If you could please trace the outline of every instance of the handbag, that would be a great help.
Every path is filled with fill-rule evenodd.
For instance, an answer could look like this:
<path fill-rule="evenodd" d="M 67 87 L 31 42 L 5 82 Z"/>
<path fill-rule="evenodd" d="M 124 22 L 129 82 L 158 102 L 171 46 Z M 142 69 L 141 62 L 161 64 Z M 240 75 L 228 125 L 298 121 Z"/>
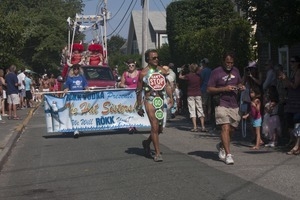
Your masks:
<path fill-rule="evenodd" d="M 215 94 L 212 96 L 212 100 L 215 107 L 220 105 L 220 100 L 222 95 L 222 91 L 221 93 Z M 227 85 L 230 75 L 231 77 L 231 72 L 229 72 L 228 76 L 225 83 L 225 87 Z"/>
<path fill-rule="evenodd" d="M 212 99 L 214 106 L 219 106 L 220 104 L 221 93 L 217 94 L 216 94 L 212 96 Z"/>

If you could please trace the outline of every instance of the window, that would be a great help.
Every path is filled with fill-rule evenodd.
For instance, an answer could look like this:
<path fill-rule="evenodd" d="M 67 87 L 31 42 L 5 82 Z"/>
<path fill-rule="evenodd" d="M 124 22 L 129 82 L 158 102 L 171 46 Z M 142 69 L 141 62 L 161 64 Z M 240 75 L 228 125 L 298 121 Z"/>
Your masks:
<path fill-rule="evenodd" d="M 159 47 L 160 47 L 164 44 L 168 44 L 168 38 L 167 34 L 160 34 L 160 40 Z"/>
<path fill-rule="evenodd" d="M 288 76 L 290 75 L 289 62 L 289 55 L 288 46 L 283 46 L 282 48 L 278 48 L 278 57 L 279 61 L 277 62 L 283 66 L 283 70 Z"/>

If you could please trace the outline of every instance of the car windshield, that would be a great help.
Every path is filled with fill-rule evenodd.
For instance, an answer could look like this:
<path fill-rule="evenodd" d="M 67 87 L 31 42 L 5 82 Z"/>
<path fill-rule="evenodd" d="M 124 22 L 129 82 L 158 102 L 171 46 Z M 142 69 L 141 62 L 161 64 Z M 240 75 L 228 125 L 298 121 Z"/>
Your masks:
<path fill-rule="evenodd" d="M 87 80 L 114 80 L 113 75 L 108 67 L 84 67 L 83 70 L 84 70 L 84 74 Z"/>

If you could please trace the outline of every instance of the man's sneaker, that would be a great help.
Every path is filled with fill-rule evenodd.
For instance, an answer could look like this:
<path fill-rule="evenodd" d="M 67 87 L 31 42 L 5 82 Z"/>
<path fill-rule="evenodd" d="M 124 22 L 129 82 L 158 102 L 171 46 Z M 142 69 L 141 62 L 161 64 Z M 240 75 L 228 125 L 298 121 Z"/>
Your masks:
<path fill-rule="evenodd" d="M 74 138 L 78 138 L 79 136 L 79 131 L 77 130 L 75 131 L 74 132 Z"/>
<path fill-rule="evenodd" d="M 274 148 L 276 146 L 274 142 L 271 142 L 267 144 L 266 143 L 265 147 L 270 147 Z"/>
<path fill-rule="evenodd" d="M 233 165 L 234 163 L 234 161 L 232 157 L 234 157 L 230 154 L 227 154 L 226 156 L 225 163 L 228 165 Z"/>
<path fill-rule="evenodd" d="M 157 154 L 159 155 L 155 155 L 153 159 L 155 163 L 156 162 L 162 162 L 163 160 L 162 156 L 160 155 L 162 154 Z"/>
<path fill-rule="evenodd" d="M 224 161 L 226 157 L 225 149 L 222 147 L 221 142 L 217 144 L 216 147 L 219 152 L 218 154 L 219 158 L 220 159 Z"/>

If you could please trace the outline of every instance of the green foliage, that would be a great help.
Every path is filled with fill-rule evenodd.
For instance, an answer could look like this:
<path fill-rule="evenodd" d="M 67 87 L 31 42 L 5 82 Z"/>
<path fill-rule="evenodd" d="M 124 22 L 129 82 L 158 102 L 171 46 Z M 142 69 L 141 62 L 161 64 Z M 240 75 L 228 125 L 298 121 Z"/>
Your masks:
<path fill-rule="evenodd" d="M 267 1 L 257 0 L 250 0 L 246 1 L 242 0 L 235 0 L 246 14 L 246 17 L 251 19 L 251 22 L 258 25 L 258 39 L 262 39 L 261 35 L 269 41 L 280 46 L 281 45 L 292 44 L 300 42 L 300 23 L 299 25 L 300 17 L 300 0 L 290 0 L 286 1 L 278 0 Z"/>
<path fill-rule="evenodd" d="M 141 68 L 142 66 L 141 62 L 142 60 L 142 56 L 138 54 L 129 55 L 119 54 L 121 53 L 117 53 L 115 54 L 109 55 L 109 65 L 111 68 L 118 67 L 118 73 L 121 75 L 126 69 L 127 71 L 126 61 L 130 59 L 134 59 L 136 62 L 137 68 Z"/>
<path fill-rule="evenodd" d="M 16 64 L 18 67 L 25 66 L 39 73 L 50 72 L 56 71 L 60 63 L 60 54 L 61 50 L 67 43 L 68 29 L 66 19 L 70 17 L 74 18 L 76 13 L 81 13 L 83 4 L 81 0 L 20 0 L 16 1 L 6 0 L 2 0 L 0 6 L 0 62 L 6 67 L 12 64 Z M 76 35 L 76 39 L 81 39 L 84 35 Z"/>
<path fill-rule="evenodd" d="M 135 60 L 137 64 L 137 68 L 141 67 L 141 59 L 142 59 L 141 55 L 137 54 L 131 55 L 127 55 L 121 54 L 120 48 L 125 44 L 126 41 L 127 40 L 118 35 L 114 35 L 116 36 L 112 36 L 107 42 L 108 50 L 108 62 L 110 67 L 113 68 L 117 66 L 119 75 L 121 75 L 124 71 L 128 69 L 125 63 L 126 63 L 127 60 L 131 59 Z"/>
<path fill-rule="evenodd" d="M 159 48 L 161 49 L 158 49 L 159 60 L 161 65 L 167 65 L 172 62 L 173 62 L 171 58 L 169 46 L 168 44 L 164 44 Z"/>
<path fill-rule="evenodd" d="M 249 44 L 250 36 L 250 24 L 239 16 L 234 10 L 231 1 L 225 0 L 187 0 L 185 1 L 179 1 L 171 3 L 167 8 L 167 30 L 171 56 L 176 64 L 176 65 L 180 66 L 186 63 L 190 63 L 194 62 L 199 63 L 200 60 L 205 57 L 209 58 L 211 66 L 216 66 L 221 63 L 223 54 L 227 51 L 234 51 L 236 54 L 236 66 L 245 66 L 250 56 Z"/>
<path fill-rule="evenodd" d="M 120 36 L 118 35 L 114 35 L 116 36 L 113 36 L 109 39 L 107 41 L 108 54 L 111 55 L 120 53 L 120 48 L 125 44 L 126 40 Z"/>

